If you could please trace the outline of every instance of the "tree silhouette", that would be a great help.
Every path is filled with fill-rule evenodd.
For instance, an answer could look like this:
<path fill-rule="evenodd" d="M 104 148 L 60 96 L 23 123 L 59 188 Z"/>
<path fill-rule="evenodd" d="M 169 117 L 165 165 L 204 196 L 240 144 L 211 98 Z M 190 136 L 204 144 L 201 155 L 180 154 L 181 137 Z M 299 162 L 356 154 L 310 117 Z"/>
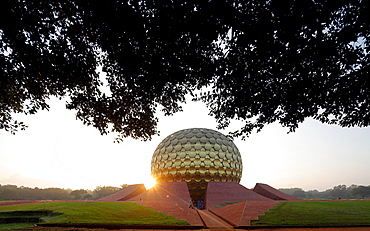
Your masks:
<path fill-rule="evenodd" d="M 367 1 L 359 0 L 332 1 L 328 0 L 216 1 L 158 1 L 108 0 L 103 2 L 74 0 L 50 1 L 17 1 L 7 0 L 2 2 L 0 18 L 0 128 L 13 132 L 26 125 L 13 120 L 12 112 L 31 114 L 50 107 L 45 100 L 52 96 L 68 98 L 67 108 L 76 110 L 77 117 L 85 124 L 94 126 L 103 134 L 113 131 L 120 133 L 120 138 L 129 137 L 147 139 L 158 132 L 155 114 L 159 107 L 167 116 L 181 110 L 179 103 L 185 102 L 185 95 L 203 89 L 202 94 L 194 95 L 194 99 L 205 102 L 221 128 L 227 127 L 233 118 L 246 122 L 244 126 L 231 134 L 238 136 L 245 136 L 269 123 L 278 122 L 294 131 L 305 118 L 311 117 L 324 123 L 337 124 L 344 127 L 359 126 L 368 126 L 370 121 L 369 72 L 369 7 Z M 106 73 L 107 89 L 103 89 L 98 70 L 99 66 Z"/>
<path fill-rule="evenodd" d="M 120 190 L 121 188 L 116 187 L 112 186 L 98 186 L 93 190 L 95 191 L 93 191 L 96 198 L 100 198 L 105 197 L 116 192 Z"/>
<path fill-rule="evenodd" d="M 76 200 L 82 199 L 86 194 L 87 196 L 88 191 L 87 193 L 87 190 L 83 189 L 78 189 L 80 190 L 75 190 L 71 191 L 70 196 L 72 197 Z"/>
<path fill-rule="evenodd" d="M 362 199 L 366 198 L 364 197 L 369 197 L 370 195 L 370 185 L 368 186 L 359 186 L 355 188 L 351 191 L 352 194 L 356 196 L 357 195 L 361 196 Z"/>

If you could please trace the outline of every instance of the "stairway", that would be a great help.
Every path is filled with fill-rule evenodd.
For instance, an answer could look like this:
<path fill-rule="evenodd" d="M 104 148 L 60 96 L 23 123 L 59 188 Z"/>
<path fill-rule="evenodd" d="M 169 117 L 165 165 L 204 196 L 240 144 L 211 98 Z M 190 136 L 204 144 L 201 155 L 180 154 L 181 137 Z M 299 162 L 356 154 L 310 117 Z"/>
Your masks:
<path fill-rule="evenodd" d="M 275 205 L 279 203 L 278 201 L 244 201 L 238 203 L 232 204 L 218 208 L 209 209 L 212 213 L 222 218 L 235 227 L 246 226 L 250 226 L 250 220 L 258 220 L 258 216 L 262 215 Z"/>

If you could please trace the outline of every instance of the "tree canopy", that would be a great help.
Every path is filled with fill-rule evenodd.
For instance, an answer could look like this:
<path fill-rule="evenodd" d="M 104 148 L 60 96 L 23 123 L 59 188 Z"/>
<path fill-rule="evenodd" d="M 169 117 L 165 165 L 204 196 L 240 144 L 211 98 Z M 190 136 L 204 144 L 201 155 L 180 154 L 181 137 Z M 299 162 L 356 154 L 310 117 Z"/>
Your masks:
<path fill-rule="evenodd" d="M 232 119 L 242 120 L 245 125 L 231 134 L 238 136 L 245 136 L 269 123 L 278 122 L 294 131 L 305 118 L 314 118 L 324 123 L 337 124 L 344 127 L 359 126 L 370 126 L 369 34 L 369 11 L 368 0 L 295 0 L 245 1 L 231 0 L 215 1 L 117 0 L 95 1 L 69 0 L 54 1 L 4 0 L 0 9 L 0 128 L 13 132 L 26 126 L 13 119 L 13 113 L 33 114 L 42 109 L 48 109 L 47 99 L 52 96 L 68 98 L 67 108 L 76 110 L 76 116 L 85 124 L 94 126 L 103 134 L 113 131 L 120 133 L 120 138 L 129 137 L 147 139 L 157 133 L 156 110 L 163 110 L 165 114 L 170 115 L 181 110 L 180 103 L 185 102 L 185 95 L 192 94 L 194 99 L 205 102 L 221 128 L 227 127 Z M 107 86 L 104 86 L 98 71 L 100 67 L 106 74 Z M 202 90 L 197 95 L 194 90 Z"/>

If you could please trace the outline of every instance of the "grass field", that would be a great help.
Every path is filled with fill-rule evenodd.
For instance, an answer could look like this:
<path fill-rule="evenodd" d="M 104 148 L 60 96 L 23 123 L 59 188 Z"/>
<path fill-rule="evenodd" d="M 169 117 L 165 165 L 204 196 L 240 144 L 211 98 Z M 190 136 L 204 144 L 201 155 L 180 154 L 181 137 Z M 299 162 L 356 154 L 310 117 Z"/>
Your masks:
<path fill-rule="evenodd" d="M 273 208 L 263 216 L 260 216 L 258 221 L 252 221 L 250 225 L 260 225 L 283 226 L 319 226 L 342 225 L 370 225 L 370 201 L 306 201 L 302 202 L 282 202 Z"/>
<path fill-rule="evenodd" d="M 0 221 L 2 217 L 9 216 L 9 212 L 14 211 L 40 211 L 45 210 L 54 212 L 54 215 L 46 216 L 41 216 L 43 223 L 74 223 L 97 224 L 112 224 L 135 225 L 189 225 L 189 223 L 182 220 L 178 220 L 171 216 L 164 215 L 164 214 L 132 202 L 119 203 L 115 202 L 51 202 L 47 203 L 44 203 L 8 206 L 0 207 Z M 8 224 L 1 224 L 0 229 L 9 229 Z M 22 227 L 29 227 L 32 223 L 24 224 Z M 16 224 L 10 224 L 14 226 Z M 60 213 L 56 215 L 55 213 Z"/>
<path fill-rule="evenodd" d="M 147 225 L 190 225 L 185 221 L 179 220 L 135 203 L 105 202 L 49 202 L 45 203 L 6 206 L 0 207 L 0 222 L 7 218 L 28 218 L 24 221 L 19 223 L 7 224 L 0 224 L 0 230 L 21 228 L 33 226 L 34 222 L 26 223 L 28 219 L 35 218 L 40 219 L 44 223 L 74 223 L 97 224 Z M 343 225 L 370 225 L 370 201 L 306 201 L 302 202 L 282 202 L 273 208 L 263 216 L 260 216 L 258 221 L 252 221 L 251 225 L 257 225 L 262 226 L 266 225 L 277 226 L 320 226 Z"/>

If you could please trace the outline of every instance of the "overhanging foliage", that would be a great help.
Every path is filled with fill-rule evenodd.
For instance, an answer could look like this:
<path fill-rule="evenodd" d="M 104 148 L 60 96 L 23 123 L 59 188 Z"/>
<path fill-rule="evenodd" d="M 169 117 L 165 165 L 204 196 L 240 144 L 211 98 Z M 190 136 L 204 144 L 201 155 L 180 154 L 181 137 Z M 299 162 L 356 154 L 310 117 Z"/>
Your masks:
<path fill-rule="evenodd" d="M 6 0 L 2 2 L 0 17 L 0 128 L 13 132 L 25 128 L 23 124 L 13 120 L 12 113 L 32 114 L 49 107 L 46 101 L 50 96 L 68 97 L 67 109 L 76 109 L 77 118 L 97 128 L 103 134 L 113 131 L 120 134 L 119 139 L 126 137 L 148 139 L 157 132 L 157 119 L 155 113 L 159 106 L 168 116 L 181 110 L 179 103 L 185 102 L 185 96 L 197 89 L 212 89 L 193 98 L 205 102 L 221 128 L 226 128 L 232 119 L 245 121 L 245 126 L 234 132 L 234 136 L 245 136 L 269 123 L 278 122 L 294 131 L 305 118 L 312 117 L 324 123 L 337 124 L 344 127 L 359 126 L 368 126 L 370 122 L 369 71 L 369 7 L 367 1 L 357 0 L 338 1 L 334 0 L 266 1 L 160 1 L 156 0 L 142 1 L 119 0 L 97 1 L 68 0 L 50 1 Z M 109 91 L 104 93 L 97 68 L 101 66 L 106 73 Z"/>

